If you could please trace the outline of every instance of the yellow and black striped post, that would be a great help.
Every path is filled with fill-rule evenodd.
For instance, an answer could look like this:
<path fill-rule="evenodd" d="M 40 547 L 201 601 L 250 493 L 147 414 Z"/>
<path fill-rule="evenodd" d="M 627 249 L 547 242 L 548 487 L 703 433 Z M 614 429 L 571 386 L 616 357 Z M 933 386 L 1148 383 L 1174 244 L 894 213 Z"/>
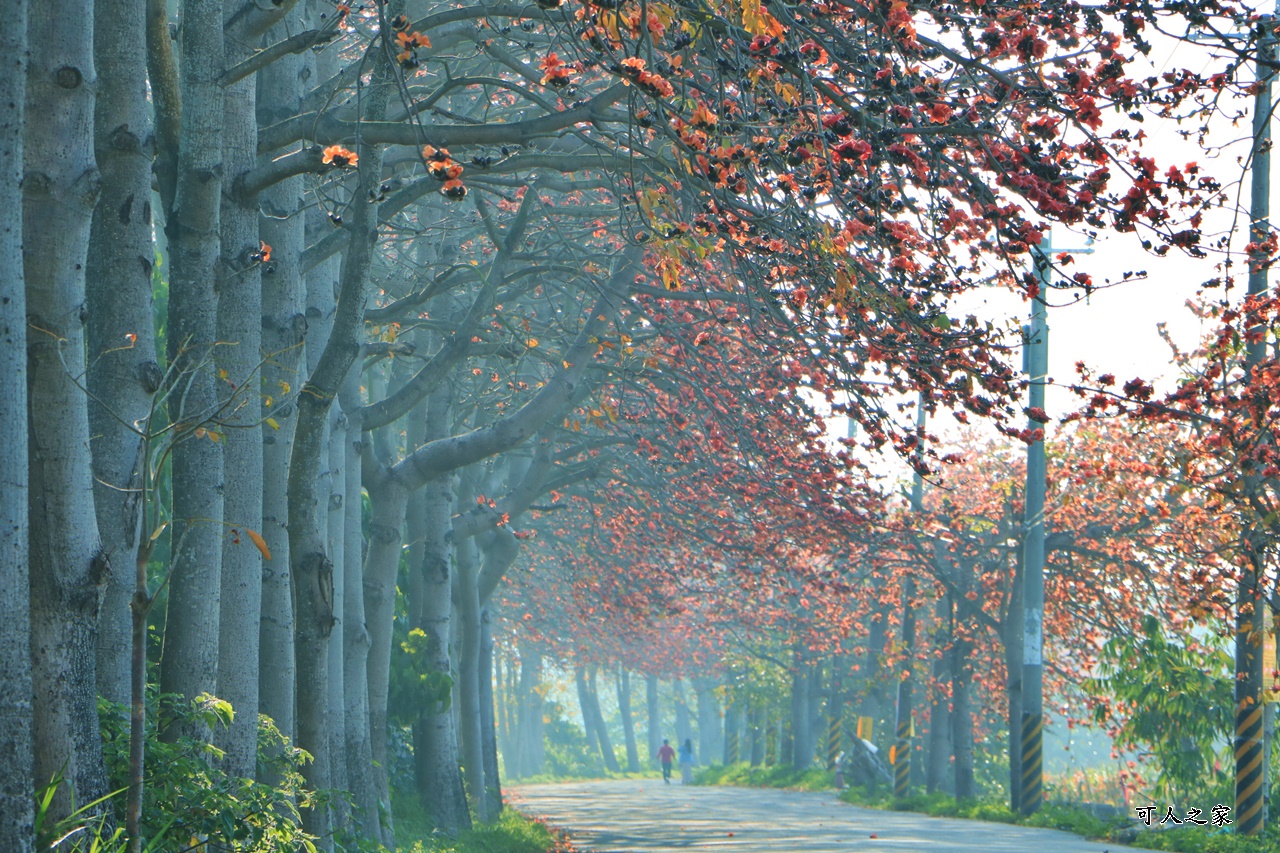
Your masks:
<path fill-rule="evenodd" d="M 829 770 L 835 770 L 842 745 L 842 724 L 839 716 L 830 716 L 829 721 L 827 747 L 827 765 Z"/>
<path fill-rule="evenodd" d="M 766 730 L 765 755 L 765 762 L 766 766 L 772 766 L 776 764 L 778 759 L 778 747 L 777 730 L 771 720 Z"/>
<path fill-rule="evenodd" d="M 1028 815 L 1038 810 L 1043 800 L 1043 768 L 1042 763 L 1043 715 L 1038 713 L 1024 713 L 1022 721 L 1021 744 L 1021 758 L 1022 780 L 1020 801 L 1022 813 Z"/>
<path fill-rule="evenodd" d="M 1259 702 L 1242 702 L 1237 706 L 1236 722 L 1235 753 L 1236 765 L 1235 828 L 1237 833 L 1244 835 L 1255 835 L 1263 829 L 1263 717 L 1264 705 Z"/>
<path fill-rule="evenodd" d="M 726 759 L 728 764 L 733 764 L 739 762 L 739 740 L 737 731 L 731 730 L 726 735 Z"/>
<path fill-rule="evenodd" d="M 895 745 L 894 766 L 895 779 L 894 792 L 895 798 L 906 798 L 909 794 L 912 746 L 911 737 L 911 722 L 908 718 L 899 721 L 897 729 L 897 740 Z"/>

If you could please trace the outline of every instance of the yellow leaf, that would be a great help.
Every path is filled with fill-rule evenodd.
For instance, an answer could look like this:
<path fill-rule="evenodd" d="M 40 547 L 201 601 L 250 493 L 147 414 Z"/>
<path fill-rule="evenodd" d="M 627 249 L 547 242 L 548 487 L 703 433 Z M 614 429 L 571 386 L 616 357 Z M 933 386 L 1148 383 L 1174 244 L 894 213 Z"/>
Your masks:
<path fill-rule="evenodd" d="M 534 348 L 538 347 L 539 343 L 538 339 L 534 338 L 529 338 L 526 343 L 529 348 Z"/>
<path fill-rule="evenodd" d="M 168 520 L 158 525 L 154 531 L 150 534 L 149 540 L 153 542 L 159 538 L 168 525 Z"/>
<path fill-rule="evenodd" d="M 280 428 L 279 423 L 273 417 L 269 417 L 264 421 L 274 430 L 279 430 Z"/>
<path fill-rule="evenodd" d="M 252 529 L 246 528 L 245 531 L 253 543 L 261 553 L 265 560 L 271 560 L 271 553 L 263 537 L 256 531 Z"/>
<path fill-rule="evenodd" d="M 282 394 L 286 395 L 290 393 L 291 387 L 287 381 L 281 380 L 279 382 Z"/>

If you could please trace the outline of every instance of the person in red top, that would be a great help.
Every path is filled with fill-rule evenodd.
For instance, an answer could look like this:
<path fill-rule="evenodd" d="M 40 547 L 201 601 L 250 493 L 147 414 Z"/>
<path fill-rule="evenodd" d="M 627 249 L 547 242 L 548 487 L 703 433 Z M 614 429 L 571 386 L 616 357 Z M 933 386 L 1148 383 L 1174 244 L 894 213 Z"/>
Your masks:
<path fill-rule="evenodd" d="M 669 744 L 668 740 L 664 738 L 662 747 L 658 750 L 658 755 L 662 768 L 664 782 L 668 784 L 670 783 L 673 761 L 675 757 L 675 751 Z"/>

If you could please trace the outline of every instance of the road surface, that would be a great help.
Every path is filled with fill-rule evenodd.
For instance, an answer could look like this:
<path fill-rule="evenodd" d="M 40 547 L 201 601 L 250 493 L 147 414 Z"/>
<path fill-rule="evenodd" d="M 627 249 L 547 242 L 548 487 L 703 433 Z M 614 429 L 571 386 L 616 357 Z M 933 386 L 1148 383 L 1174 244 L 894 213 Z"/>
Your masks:
<path fill-rule="evenodd" d="M 526 813 L 544 817 L 548 822 L 569 832 L 576 846 L 593 853 L 685 853 L 689 851 L 715 851 L 719 853 L 929 853 L 1102 853 L 1122 847 L 1112 843 L 1089 842 L 1065 832 L 851 807 L 830 794 L 764 789 L 664 785 L 661 780 L 629 780 L 520 786 L 512 789 L 511 803 Z"/>

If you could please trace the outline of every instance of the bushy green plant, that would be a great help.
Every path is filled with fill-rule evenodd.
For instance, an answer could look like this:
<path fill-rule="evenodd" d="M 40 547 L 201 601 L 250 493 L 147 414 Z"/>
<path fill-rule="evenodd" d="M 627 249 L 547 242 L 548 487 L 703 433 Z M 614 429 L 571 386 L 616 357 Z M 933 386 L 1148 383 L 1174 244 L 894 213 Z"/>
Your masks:
<path fill-rule="evenodd" d="M 1177 641 L 1166 636 L 1156 616 L 1146 616 L 1140 633 L 1118 635 L 1107 642 L 1099 656 L 1099 677 L 1085 681 L 1085 688 L 1096 697 L 1117 699 L 1128 711 L 1119 717 L 1117 746 L 1149 750 L 1160 771 L 1154 789 L 1158 799 L 1178 804 L 1207 791 L 1226 790 L 1226 776 L 1215 767 L 1215 751 L 1225 743 L 1233 725 L 1233 661 L 1218 639 L 1212 637 L 1199 641 Z M 1101 724 L 1112 723 L 1109 701 L 1096 704 L 1095 720 Z"/>
<path fill-rule="evenodd" d="M 549 701 L 544 708 L 549 721 L 544 726 L 545 746 L 545 772 L 551 776 L 561 778 L 598 778 L 604 775 L 605 769 L 600 755 L 590 746 L 582 729 L 568 720 L 562 705 Z"/>
<path fill-rule="evenodd" d="M 301 828 L 298 808 L 327 802 L 330 796 L 319 797 L 304 788 L 299 767 L 311 757 L 291 745 L 268 717 L 259 718 L 259 775 L 278 780 L 275 785 L 227 775 L 217 767 L 221 752 L 208 738 L 191 733 L 212 731 L 229 723 L 234 712 L 229 704 L 208 695 L 189 702 L 150 691 L 148 716 L 146 773 L 141 828 L 144 841 L 151 842 L 162 836 L 179 840 L 179 847 L 167 843 L 164 849 L 183 850 L 203 840 L 234 853 L 292 853 L 315 850 L 312 840 Z M 128 718 L 119 706 L 102 707 L 104 755 L 112 787 L 120 791 L 128 785 Z M 183 733 L 171 742 L 162 741 L 157 733 L 168 728 Z M 110 800 L 121 812 L 117 817 L 123 826 L 123 796 Z"/>

